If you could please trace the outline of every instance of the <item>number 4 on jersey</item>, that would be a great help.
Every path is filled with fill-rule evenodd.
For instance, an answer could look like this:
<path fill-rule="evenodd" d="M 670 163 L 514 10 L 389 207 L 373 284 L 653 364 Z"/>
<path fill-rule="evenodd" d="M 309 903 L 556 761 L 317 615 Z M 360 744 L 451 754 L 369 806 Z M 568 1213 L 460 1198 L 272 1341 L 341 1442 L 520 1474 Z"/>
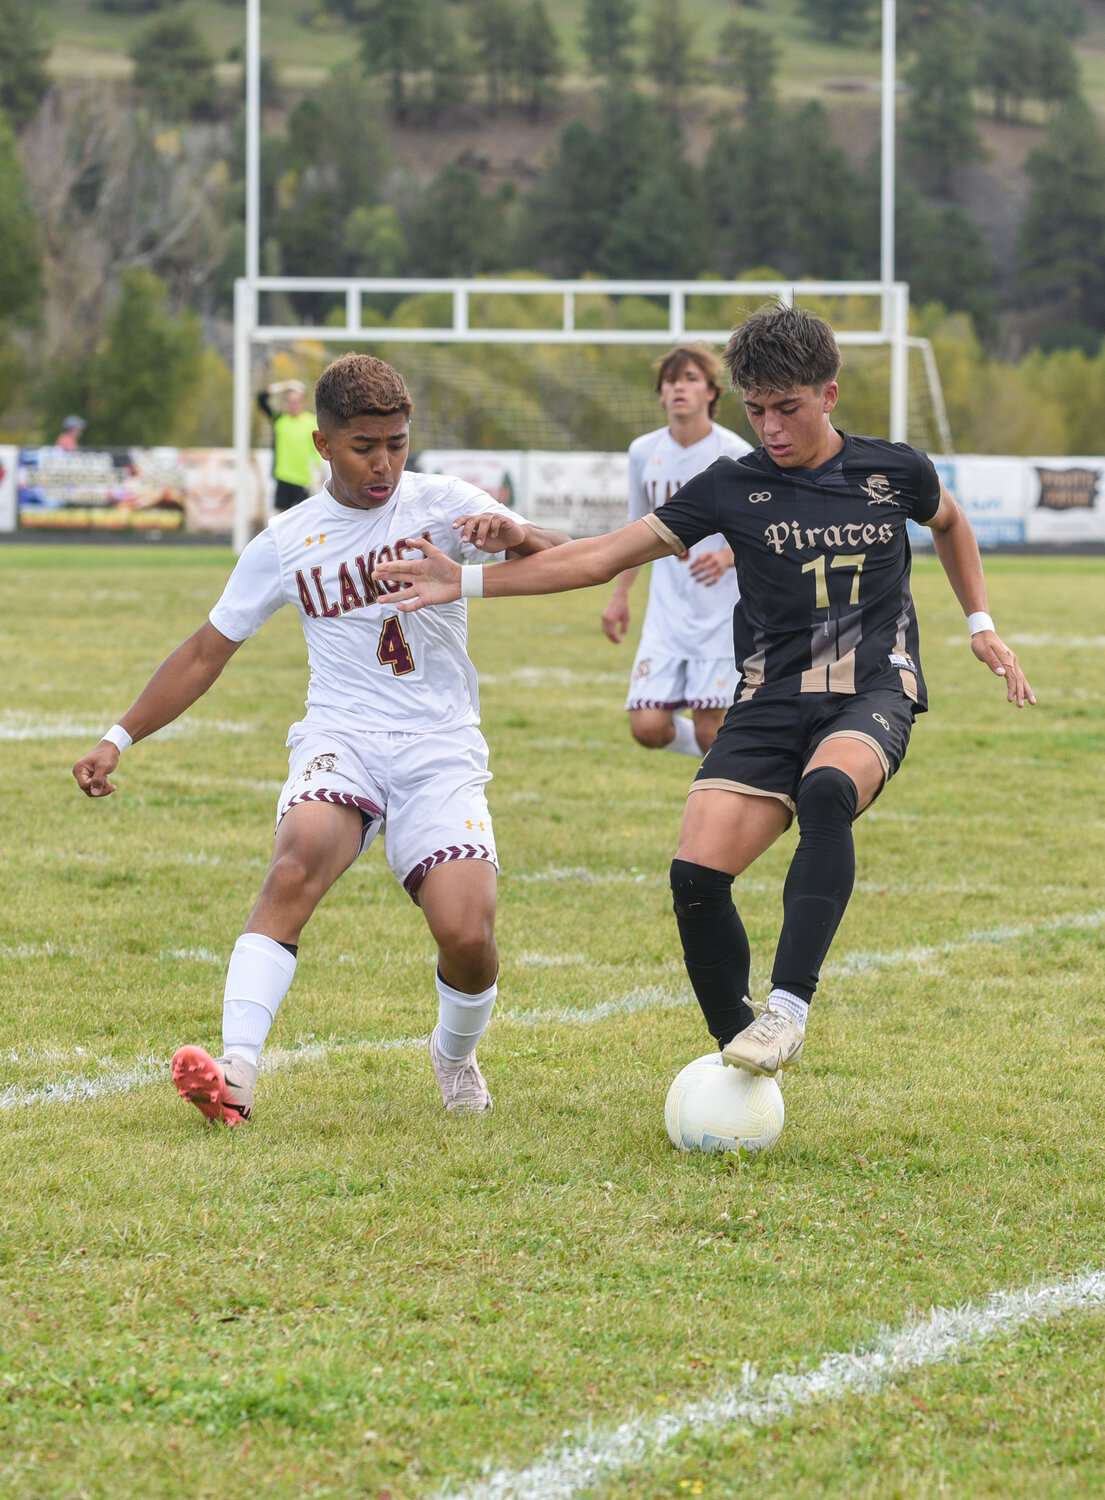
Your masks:
<path fill-rule="evenodd" d="M 383 621 L 377 651 L 377 657 L 381 664 L 390 667 L 396 676 L 407 674 L 415 670 L 415 665 L 397 615 L 390 615 Z"/>

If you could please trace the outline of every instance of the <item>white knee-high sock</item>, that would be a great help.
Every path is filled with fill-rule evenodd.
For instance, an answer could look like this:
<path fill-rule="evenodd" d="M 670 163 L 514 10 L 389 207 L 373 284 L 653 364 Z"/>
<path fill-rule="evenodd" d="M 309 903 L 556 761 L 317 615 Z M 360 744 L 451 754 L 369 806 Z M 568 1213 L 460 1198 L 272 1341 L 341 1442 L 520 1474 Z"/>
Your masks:
<path fill-rule="evenodd" d="M 258 933 L 245 933 L 238 938 L 229 963 L 224 991 L 223 1022 L 223 1055 L 241 1058 L 256 1067 L 260 1053 L 281 1002 L 290 986 L 296 970 L 296 957 L 277 941 Z"/>
<path fill-rule="evenodd" d="M 448 986 L 438 972 L 435 976 L 439 1002 L 437 1038 L 437 1049 L 445 1056 L 458 1062 L 474 1051 L 489 1022 L 497 991 L 497 980 L 486 990 L 477 994 L 468 994 Z"/>
<path fill-rule="evenodd" d="M 671 752 L 692 755 L 702 759 L 702 752 L 697 740 L 693 719 L 676 713 L 672 720 L 675 733 L 673 739 L 663 748 Z"/>

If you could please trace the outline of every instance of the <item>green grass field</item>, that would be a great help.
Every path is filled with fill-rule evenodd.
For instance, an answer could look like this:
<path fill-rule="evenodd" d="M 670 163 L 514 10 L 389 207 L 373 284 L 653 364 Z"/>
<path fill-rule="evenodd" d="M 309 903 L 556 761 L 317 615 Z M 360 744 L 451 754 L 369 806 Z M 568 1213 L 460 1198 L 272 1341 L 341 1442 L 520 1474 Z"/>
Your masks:
<path fill-rule="evenodd" d="M 432 949 L 418 914 L 374 851 L 336 886 L 307 931 L 249 1128 L 209 1132 L 167 1083 L 167 1058 L 185 1040 L 217 1047 L 223 964 L 266 867 L 286 729 L 305 695 L 304 649 L 288 610 L 246 646 L 181 726 L 127 752 L 109 802 L 81 798 L 68 767 L 126 707 L 159 659 L 206 616 L 231 563 L 217 550 L 12 545 L 0 549 L 6 691 L 0 721 L 5 794 L 0 805 L 0 1129 L 7 1164 L 0 1249 L 0 1493 L 14 1497 L 424 1500 L 444 1494 L 505 1497 L 1080 1496 L 1105 1493 L 1105 1311 L 1087 1294 L 1063 1315 L 965 1341 L 868 1389 L 830 1382 L 820 1400 L 772 1408 L 771 1386 L 948 1308 L 1105 1269 L 1105 923 L 1102 789 L 1105 560 L 1000 557 L 989 561 L 992 612 L 1025 661 L 1040 706 L 1018 714 L 968 651 L 961 614 L 935 563 L 918 562 L 916 584 L 933 710 L 918 723 L 904 771 L 858 827 L 858 887 L 825 972 L 802 1065 L 784 1081 L 788 1124 L 771 1154 L 745 1161 L 673 1153 L 662 1124 L 669 1079 L 710 1044 L 682 973 L 665 879 L 694 762 L 633 747 L 621 708 L 631 651 L 601 638 L 596 594 L 472 606 L 472 653 L 481 671 L 500 857 L 501 1008 L 480 1054 L 497 1103 L 489 1119 L 446 1119 L 422 1044 L 432 1022 Z M 737 885 L 761 987 L 768 973 L 791 834 Z M 598 1477 L 571 1479 L 572 1443 L 614 1454 L 618 1426 L 642 1437 Z M 757 1417 L 692 1423 L 689 1414 L 735 1390 L 760 1403 Z"/>

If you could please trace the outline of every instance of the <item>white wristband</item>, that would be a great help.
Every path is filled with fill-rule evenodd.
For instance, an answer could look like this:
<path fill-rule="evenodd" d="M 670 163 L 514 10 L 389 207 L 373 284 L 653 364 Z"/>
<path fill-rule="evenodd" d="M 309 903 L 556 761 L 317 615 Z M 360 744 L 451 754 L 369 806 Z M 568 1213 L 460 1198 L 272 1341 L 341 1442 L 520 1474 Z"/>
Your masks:
<path fill-rule="evenodd" d="M 131 736 L 120 724 L 114 724 L 104 734 L 101 739 L 112 743 L 121 753 L 130 747 L 134 742 Z"/>
<path fill-rule="evenodd" d="M 967 625 L 970 636 L 983 631 L 994 631 L 994 623 L 990 615 L 983 611 L 977 611 L 967 615 Z"/>
<path fill-rule="evenodd" d="M 461 569 L 460 598 L 476 598 L 483 597 L 484 591 L 484 567 L 477 565 L 463 565 Z"/>

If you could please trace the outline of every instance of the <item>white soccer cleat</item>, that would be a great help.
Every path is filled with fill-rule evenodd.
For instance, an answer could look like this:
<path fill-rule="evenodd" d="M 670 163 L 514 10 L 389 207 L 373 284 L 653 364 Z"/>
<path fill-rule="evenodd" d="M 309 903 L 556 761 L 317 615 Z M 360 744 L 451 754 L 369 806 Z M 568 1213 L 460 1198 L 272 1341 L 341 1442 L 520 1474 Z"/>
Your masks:
<path fill-rule="evenodd" d="M 463 1058 L 456 1060 L 444 1056 L 437 1048 L 437 1029 L 436 1025 L 429 1039 L 429 1051 L 432 1064 L 442 1095 L 446 1112 L 458 1114 L 477 1114 L 489 1112 L 493 1106 L 492 1098 L 473 1051 Z"/>
<path fill-rule="evenodd" d="M 804 1043 L 804 1032 L 791 1016 L 768 1007 L 748 1026 L 734 1037 L 721 1052 L 722 1059 L 728 1065 L 740 1068 L 749 1073 L 774 1077 L 780 1070 L 794 1066 L 800 1059 Z"/>

